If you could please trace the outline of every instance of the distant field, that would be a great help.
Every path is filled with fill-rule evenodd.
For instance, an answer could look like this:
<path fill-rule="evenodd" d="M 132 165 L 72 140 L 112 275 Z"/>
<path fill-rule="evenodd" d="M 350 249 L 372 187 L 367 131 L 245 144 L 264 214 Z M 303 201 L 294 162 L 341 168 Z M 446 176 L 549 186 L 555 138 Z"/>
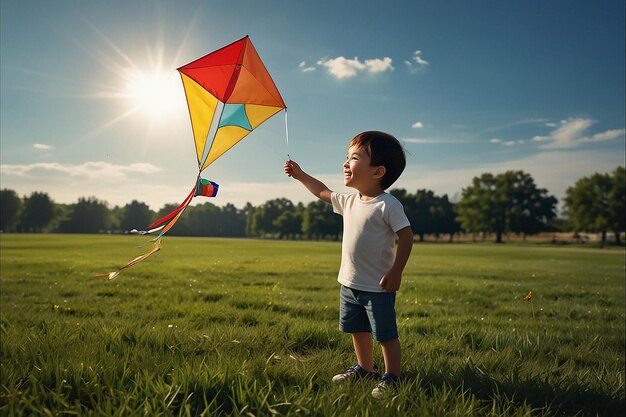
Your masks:
<path fill-rule="evenodd" d="M 525 244 L 416 244 L 398 296 L 397 309 L 403 353 L 403 385 L 382 401 L 370 397 L 371 383 L 332 386 L 330 377 L 354 363 L 350 338 L 337 330 L 339 243 L 193 238 L 165 238 L 162 251 L 111 281 L 96 280 L 92 274 L 111 271 L 142 252 L 133 247 L 146 239 L 127 236 L 1 235 L 1 314 L 0 415 L 173 416 L 184 415 L 405 416 L 624 416 L 625 407 L 625 287 L 623 250 Z M 532 302 L 522 299 L 532 289 Z M 382 367 L 382 356 L 377 351 L 377 363 Z"/>

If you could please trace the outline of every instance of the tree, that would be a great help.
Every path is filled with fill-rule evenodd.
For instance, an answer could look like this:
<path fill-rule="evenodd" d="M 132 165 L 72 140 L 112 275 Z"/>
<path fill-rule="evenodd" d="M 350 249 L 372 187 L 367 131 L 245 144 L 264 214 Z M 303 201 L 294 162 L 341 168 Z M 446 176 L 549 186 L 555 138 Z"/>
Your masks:
<path fill-rule="evenodd" d="M 406 190 L 407 189 L 401 189 L 396 188 L 389 190 L 389 194 L 393 196 L 397 199 L 405 206 L 407 201 L 409 200 L 410 196 Z M 405 209 L 406 211 L 406 206 Z"/>
<path fill-rule="evenodd" d="M 461 228 L 460 224 L 457 220 L 457 215 L 455 211 L 454 206 L 449 200 L 447 194 L 440 196 L 435 195 L 433 191 L 424 189 L 418 189 L 415 195 L 407 193 L 406 189 L 391 189 L 390 194 L 400 201 L 411 224 L 413 232 L 419 236 L 420 241 L 424 241 L 425 234 L 434 234 L 438 239 L 441 234 L 450 234 L 449 242 L 452 241 L 454 234 L 460 232 Z"/>
<path fill-rule="evenodd" d="M 124 206 L 120 226 L 122 230 L 126 231 L 138 228 L 146 228 L 151 223 L 152 213 L 147 204 L 134 200 L 131 203 Z"/>
<path fill-rule="evenodd" d="M 342 231 L 342 217 L 333 212 L 332 205 L 331 205 L 319 199 L 308 204 L 304 210 L 302 224 L 302 232 L 310 239 L 315 238 L 320 240 L 329 235 L 332 239 L 337 240 Z"/>
<path fill-rule="evenodd" d="M 494 176 L 489 173 L 485 173 L 478 177 L 474 177 L 470 186 L 462 189 L 462 195 L 457 207 L 458 216 L 457 218 L 465 232 L 473 234 L 475 240 L 476 233 L 485 233 L 490 232 L 493 226 L 490 217 L 496 212 L 497 208 L 494 199 L 496 187 L 496 181 Z"/>
<path fill-rule="evenodd" d="M 245 235 L 248 236 L 255 236 L 252 232 L 252 218 L 254 213 L 256 209 L 250 202 L 247 202 L 246 204 L 241 210 L 242 215 L 245 217 Z"/>
<path fill-rule="evenodd" d="M 292 211 L 294 207 L 292 202 L 290 200 L 283 198 L 269 200 L 260 206 L 256 207 L 250 218 L 249 231 L 252 236 L 262 236 L 266 234 L 271 234 L 278 233 L 278 229 L 273 221 L 286 211 Z"/>
<path fill-rule="evenodd" d="M 590 176 L 581 178 L 572 186 L 566 190 L 565 207 L 565 212 L 574 228 L 578 232 L 601 233 L 601 245 L 605 244 L 608 230 L 623 229 L 624 215 L 624 199 L 623 168 L 617 168 L 612 175 L 597 173 Z"/>
<path fill-rule="evenodd" d="M 278 231 L 279 235 L 281 239 L 286 236 L 294 236 L 300 234 L 302 230 L 302 213 L 296 210 L 292 211 L 286 211 L 279 215 L 273 222 Z"/>
<path fill-rule="evenodd" d="M 454 204 L 449 201 L 447 194 L 442 195 L 444 196 L 438 198 L 437 205 L 437 234 L 441 233 L 444 234 L 449 234 L 449 242 L 452 242 L 455 234 L 461 232 L 461 224 L 456 220 L 457 215 Z"/>
<path fill-rule="evenodd" d="M 617 244 L 621 244 L 620 234 L 626 230 L 626 186 L 625 171 L 624 167 L 617 167 L 612 174 L 612 185 L 609 194 L 609 228 L 615 233 L 615 241 Z"/>
<path fill-rule="evenodd" d="M 424 235 L 435 233 L 435 222 L 437 199 L 433 191 L 424 189 L 418 189 L 415 195 L 410 197 L 404 202 L 406 214 L 412 227 L 413 233 L 418 235 L 420 242 L 424 242 Z"/>
<path fill-rule="evenodd" d="M 532 234 L 545 229 L 548 222 L 556 217 L 555 209 L 557 201 L 554 197 L 548 195 L 546 189 L 538 189 L 530 175 L 521 171 L 508 171 L 496 176 L 490 173 L 485 173 L 478 177 L 473 178 L 472 183 L 469 187 L 463 189 L 461 199 L 457 205 L 458 217 L 463 229 L 474 234 L 480 232 L 486 233 L 491 232 L 496 234 L 496 243 L 501 243 L 503 234 L 509 232 Z"/>
<path fill-rule="evenodd" d="M 112 222 L 111 215 L 106 202 L 98 200 L 94 197 L 85 198 L 81 197 L 78 202 L 72 205 L 69 217 L 60 224 L 60 231 L 72 233 L 98 233 L 110 229 Z"/>
<path fill-rule="evenodd" d="M 246 218 L 244 212 L 239 210 L 232 204 L 229 203 L 222 207 L 220 221 L 222 228 L 220 236 L 235 237 L 241 237 L 245 236 Z"/>
<path fill-rule="evenodd" d="M 22 208 L 22 201 L 14 190 L 6 189 L 2 189 L 0 192 L 0 205 L 1 219 L 0 230 L 5 231 L 10 231 L 16 225 L 19 220 Z"/>
<path fill-rule="evenodd" d="M 521 171 L 509 171 L 504 174 L 509 188 L 510 210 L 508 223 L 510 231 L 517 234 L 522 234 L 525 240 L 527 235 L 531 235 L 536 234 L 547 229 L 547 225 L 556 217 L 556 209 L 557 199 L 549 195 L 546 189 L 540 189 L 535 185 L 534 180 L 530 175 Z"/>
<path fill-rule="evenodd" d="M 24 198 L 24 208 L 22 212 L 20 225 L 23 231 L 41 232 L 43 228 L 49 225 L 54 215 L 54 203 L 46 193 L 40 192 L 34 192 L 29 197 Z"/>
<path fill-rule="evenodd" d="M 187 227 L 187 234 L 194 236 L 219 236 L 222 226 L 219 218 L 220 214 L 220 208 L 212 203 L 206 202 L 205 203 L 188 208 L 185 214 L 185 223 Z"/>
<path fill-rule="evenodd" d="M 125 207 L 121 207 L 117 205 L 110 209 L 109 208 L 110 228 L 112 230 L 121 231 L 125 230 L 121 227 L 121 223 L 124 217 L 125 213 Z M 141 227 L 146 225 L 135 225 L 132 227 Z"/>

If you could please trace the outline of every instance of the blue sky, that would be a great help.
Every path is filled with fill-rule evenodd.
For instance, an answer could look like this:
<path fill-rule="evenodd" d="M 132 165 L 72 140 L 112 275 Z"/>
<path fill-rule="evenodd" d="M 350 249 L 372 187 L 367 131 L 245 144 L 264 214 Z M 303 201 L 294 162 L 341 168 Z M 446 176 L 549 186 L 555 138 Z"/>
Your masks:
<path fill-rule="evenodd" d="M 532 174 L 538 184 L 559 198 L 578 178 L 624 165 L 624 73 L 624 4 L 622 0 L 592 1 L 555 0 L 495 1 L 268 1 L 1 1 L 1 186 L 25 195 L 33 191 L 45 191 L 58 203 L 73 203 L 80 197 L 94 196 L 113 205 L 123 205 L 134 199 L 148 203 L 154 209 L 184 199 L 197 174 L 192 134 L 182 87 L 176 68 L 249 34 L 289 108 L 289 151 L 292 158 L 331 187 L 343 192 L 341 169 L 349 139 L 363 130 L 385 130 L 399 137 L 409 154 L 407 170 L 395 185 L 414 192 L 420 187 L 455 196 L 480 173 L 520 169 Z M 265 123 L 204 171 L 204 176 L 221 184 L 215 204 L 259 204 L 278 196 L 308 203 L 312 198 L 296 182 L 284 176 L 281 167 L 288 153 L 282 112 Z"/>

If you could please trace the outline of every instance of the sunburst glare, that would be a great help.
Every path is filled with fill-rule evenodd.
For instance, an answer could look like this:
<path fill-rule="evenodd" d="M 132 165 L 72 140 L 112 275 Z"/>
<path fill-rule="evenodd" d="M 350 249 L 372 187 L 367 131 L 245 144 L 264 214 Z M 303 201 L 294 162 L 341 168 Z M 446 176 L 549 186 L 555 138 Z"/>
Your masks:
<path fill-rule="evenodd" d="M 175 68 L 180 65 L 180 56 L 185 46 L 191 27 L 184 34 L 177 48 L 168 48 L 160 36 L 155 36 L 152 44 L 143 45 L 143 50 L 135 48 L 123 48 L 88 20 L 83 19 L 93 34 L 105 44 L 105 48 L 96 49 L 84 45 L 82 40 L 69 38 L 105 70 L 107 79 L 102 79 L 87 96 L 100 100 L 115 100 L 121 107 L 121 111 L 92 131 L 91 135 L 100 133 L 123 121 L 133 120 L 144 124 L 145 128 L 160 126 L 176 121 L 184 121 L 188 117 L 184 92 L 180 78 Z"/>
<path fill-rule="evenodd" d="M 184 96 L 179 77 L 173 72 L 168 73 L 161 69 L 157 68 L 146 72 L 136 69 L 129 73 L 123 96 L 128 99 L 132 108 L 143 113 L 153 121 L 163 121 L 181 115 L 181 103 L 184 103 Z"/>

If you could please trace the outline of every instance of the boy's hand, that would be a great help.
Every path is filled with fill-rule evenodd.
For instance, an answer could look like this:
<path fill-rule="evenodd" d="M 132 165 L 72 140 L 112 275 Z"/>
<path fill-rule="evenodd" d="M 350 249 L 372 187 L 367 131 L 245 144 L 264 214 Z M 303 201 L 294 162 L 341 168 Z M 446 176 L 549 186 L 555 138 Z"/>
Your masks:
<path fill-rule="evenodd" d="M 285 162 L 284 167 L 284 171 L 286 175 L 295 179 L 299 179 L 300 175 L 302 172 L 302 170 L 297 163 L 291 160 L 289 160 Z"/>
<path fill-rule="evenodd" d="M 320 181 L 303 171 L 297 163 L 291 160 L 287 160 L 284 165 L 284 170 L 285 174 L 299 181 L 314 195 L 324 201 L 330 203 L 332 191 Z"/>
<path fill-rule="evenodd" d="M 384 292 L 393 292 L 398 291 L 402 278 L 402 274 L 411 252 L 413 244 L 413 233 L 411 227 L 407 226 L 397 231 L 398 243 L 394 263 L 390 270 L 381 278 L 379 284 Z"/>
<path fill-rule="evenodd" d="M 394 271 L 393 267 L 392 269 L 387 272 L 381 279 L 379 283 L 383 290 L 383 292 L 395 292 L 399 290 L 401 282 L 402 274 Z"/>

